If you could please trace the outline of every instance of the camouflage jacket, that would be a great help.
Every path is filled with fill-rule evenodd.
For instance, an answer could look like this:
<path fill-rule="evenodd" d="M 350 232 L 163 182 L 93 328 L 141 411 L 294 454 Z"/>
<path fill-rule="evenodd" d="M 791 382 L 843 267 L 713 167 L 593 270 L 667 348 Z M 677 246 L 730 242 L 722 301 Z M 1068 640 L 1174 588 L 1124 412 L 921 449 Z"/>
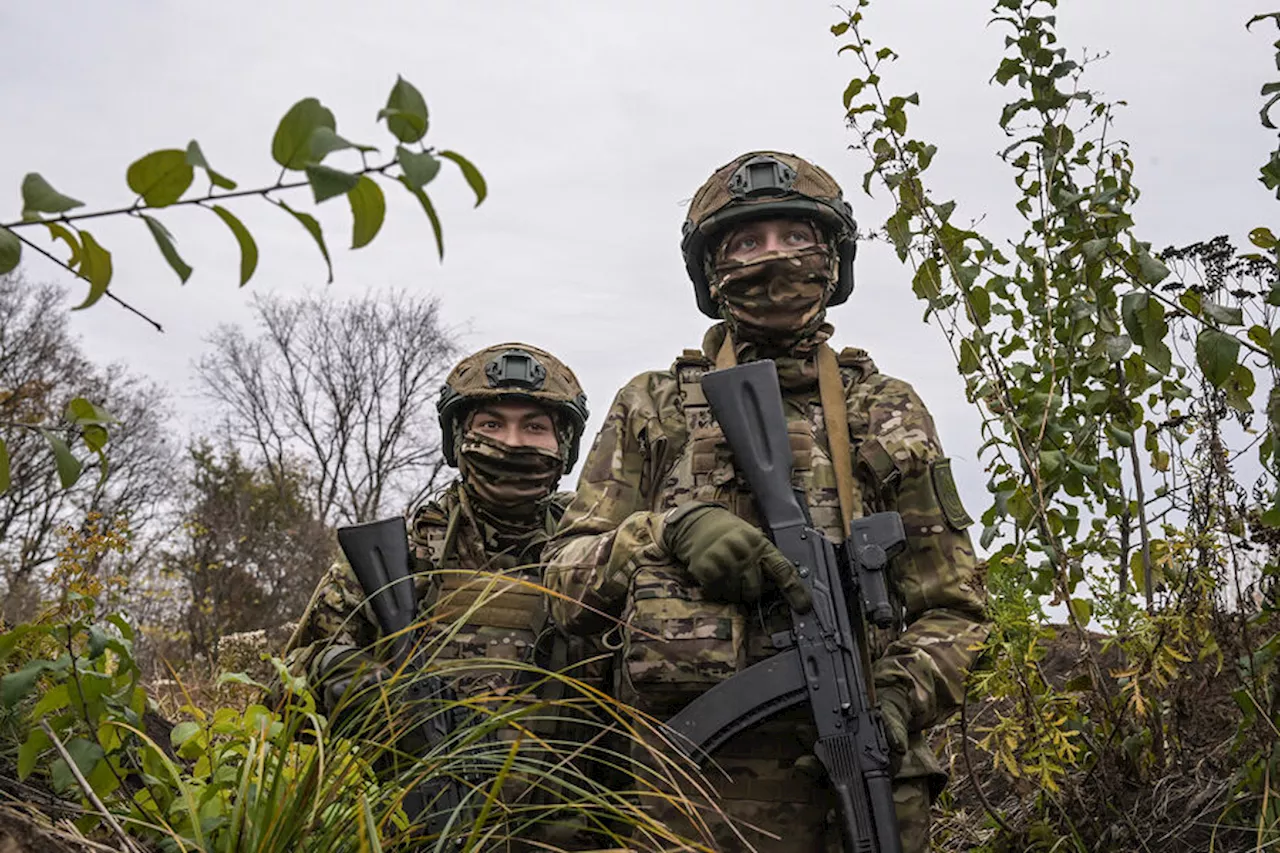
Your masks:
<path fill-rule="evenodd" d="M 622 697 L 651 696 L 665 688 L 700 690 L 771 653 L 770 634 L 789 625 L 790 613 L 778 600 L 753 609 L 704 602 L 665 551 L 662 537 L 667 511 L 693 500 L 718 503 L 755 523 L 751 495 L 737 475 L 723 434 L 710 415 L 697 380 L 714 365 L 710 357 L 688 349 L 671 370 L 641 374 L 617 394 L 585 463 L 575 498 L 546 552 L 548 587 L 565 597 L 552 599 L 552 616 L 565 631 L 614 635 L 624 661 L 615 672 Z M 846 348 L 839 356 L 859 494 L 854 501 L 866 511 L 897 510 L 903 517 L 909 544 L 891 568 L 891 590 L 902 618 L 898 627 L 872 636 L 876 688 L 896 688 L 907 697 L 913 738 L 901 775 L 937 775 L 937 763 L 920 733 L 947 718 L 962 702 L 964 676 L 986 634 L 983 593 L 966 527 L 972 522 L 961 507 L 932 419 L 909 384 L 881 374 L 864 351 Z M 814 524 L 838 543 L 844 536 L 816 381 L 782 382 L 797 485 L 806 495 Z M 690 665 L 678 656 L 698 658 Z"/>
<path fill-rule="evenodd" d="M 420 506 L 410 517 L 408 527 L 419 613 L 428 630 L 445 634 L 438 655 L 448 658 L 489 658 L 531 660 L 535 643 L 548 623 L 544 596 L 531 585 L 541 583 L 543 546 L 572 495 L 559 492 L 547 500 L 544 526 L 514 538 L 477 519 L 460 496 L 461 484 L 456 480 L 439 497 Z M 292 671 L 315 678 L 314 665 L 324 650 L 336 645 L 365 650 L 382 636 L 365 594 L 346 560 L 340 558 L 320 581 L 286 649 L 286 659 Z M 488 683 L 513 679 L 513 671 L 499 672 L 482 684 L 461 684 L 464 692 L 504 688 L 504 684 Z M 469 614 L 464 624 L 454 624 L 465 613 Z M 497 577 L 514 583 L 498 585 Z"/>

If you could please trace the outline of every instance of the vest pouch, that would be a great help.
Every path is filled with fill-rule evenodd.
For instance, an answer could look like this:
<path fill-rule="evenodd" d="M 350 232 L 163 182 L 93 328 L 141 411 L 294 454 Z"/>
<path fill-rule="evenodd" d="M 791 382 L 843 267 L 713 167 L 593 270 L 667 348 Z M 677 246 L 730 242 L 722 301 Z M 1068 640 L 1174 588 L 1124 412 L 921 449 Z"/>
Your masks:
<path fill-rule="evenodd" d="M 617 675 L 619 699 L 657 716 L 669 716 L 714 685 L 744 669 L 746 615 L 737 605 L 703 600 L 701 590 L 688 579 L 682 568 L 666 563 L 640 566 L 633 580 L 633 592 L 623 613 L 623 638 Z"/>

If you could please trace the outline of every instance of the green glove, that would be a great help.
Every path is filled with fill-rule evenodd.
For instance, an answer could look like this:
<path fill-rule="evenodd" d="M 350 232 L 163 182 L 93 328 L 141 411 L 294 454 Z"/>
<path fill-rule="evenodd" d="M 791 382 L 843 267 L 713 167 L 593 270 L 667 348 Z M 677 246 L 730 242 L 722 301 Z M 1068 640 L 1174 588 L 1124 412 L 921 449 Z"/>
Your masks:
<path fill-rule="evenodd" d="M 322 709 L 328 714 L 333 714 L 336 710 L 351 711 L 364 704 L 372 688 L 390 677 L 390 672 L 380 661 L 359 649 L 347 646 L 335 646 L 326 651 L 315 663 L 315 680 L 319 688 Z"/>
<path fill-rule="evenodd" d="M 664 535 L 666 545 L 673 556 L 687 567 L 689 573 L 710 598 L 736 603 L 749 603 L 761 598 L 766 578 L 780 589 L 794 610 L 805 613 L 812 608 L 811 596 L 796 569 L 776 548 L 761 530 L 721 507 L 705 506 L 675 517 L 669 522 Z"/>
<path fill-rule="evenodd" d="M 890 750 L 890 775 L 896 776 L 901 766 L 902 759 L 906 752 L 909 742 L 909 733 L 907 723 L 909 717 L 907 700 L 900 690 L 892 687 L 877 691 L 877 697 Z"/>

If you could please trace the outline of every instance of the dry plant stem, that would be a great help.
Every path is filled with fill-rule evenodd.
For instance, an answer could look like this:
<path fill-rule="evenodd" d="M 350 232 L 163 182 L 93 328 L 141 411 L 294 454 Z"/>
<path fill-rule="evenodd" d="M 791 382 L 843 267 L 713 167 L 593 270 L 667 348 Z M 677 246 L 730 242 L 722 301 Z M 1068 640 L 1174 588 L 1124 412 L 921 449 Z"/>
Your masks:
<path fill-rule="evenodd" d="M 961 753 L 970 783 L 987 813 L 1007 835 L 1013 836 L 1013 831 L 1005 821 L 1001 813 L 990 802 L 972 765 L 970 750 L 970 741 L 967 730 L 967 711 L 968 701 L 966 692 L 965 697 L 960 706 L 959 723 L 961 739 Z"/>
<path fill-rule="evenodd" d="M 57 735 L 45 720 L 41 720 L 40 725 L 63 759 L 79 785 L 89 800 L 120 839 L 125 849 L 134 853 L 144 853 L 127 834 L 99 798 L 80 771 L 73 758 Z"/>

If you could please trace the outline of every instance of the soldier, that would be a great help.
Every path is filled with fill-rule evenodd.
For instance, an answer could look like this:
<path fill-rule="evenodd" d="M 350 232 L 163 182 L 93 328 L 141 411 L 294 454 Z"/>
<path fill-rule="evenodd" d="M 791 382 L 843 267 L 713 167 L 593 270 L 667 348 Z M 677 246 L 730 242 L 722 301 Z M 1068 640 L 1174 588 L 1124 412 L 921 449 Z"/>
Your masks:
<path fill-rule="evenodd" d="M 585 395 L 572 371 L 550 353 L 522 343 L 504 343 L 481 350 L 461 361 L 447 377 L 437 405 L 445 461 L 461 473 L 440 495 L 413 511 L 408 526 L 420 612 L 442 642 L 435 659 L 483 659 L 486 665 L 449 671 L 459 698 L 506 695 L 522 689 L 520 664 L 534 662 L 535 648 L 546 648 L 553 636 L 540 586 L 542 549 L 572 495 L 553 492 L 563 473 L 574 466 L 588 413 Z M 344 696 L 387 676 L 386 669 L 370 650 L 380 637 L 379 625 L 351 568 L 342 559 L 322 578 L 288 646 L 287 659 L 294 672 L 306 672 L 322 709 L 330 714 Z M 512 582 L 494 587 L 495 573 Z M 500 737 L 515 738 L 514 731 L 503 729 Z M 492 661 L 514 662 L 513 666 L 491 665 Z M 466 614 L 466 624 L 453 624 Z"/>
<path fill-rule="evenodd" d="M 911 385 L 880 373 L 865 350 L 832 351 L 826 308 L 846 301 L 852 289 L 857 225 L 832 176 L 793 154 L 753 151 L 720 168 L 692 199 L 681 248 L 701 311 L 719 321 L 705 335 L 701 351 L 687 349 L 670 370 L 640 374 L 618 393 L 584 465 L 576 496 L 546 552 L 548 586 L 566 597 L 553 599 L 553 615 L 562 628 L 586 634 L 600 631 L 619 652 L 615 678 L 619 697 L 663 719 L 717 682 L 774 653 L 771 636 L 790 627 L 791 606 L 806 610 L 810 599 L 796 572 L 756 526 L 753 501 L 701 392 L 699 378 L 708 370 L 761 358 L 775 359 L 787 414 L 797 488 L 806 496 L 814 524 L 837 543 L 846 535 L 845 517 L 884 510 L 901 512 L 908 536 L 907 548 L 892 566 L 891 592 L 899 618 L 895 628 L 871 636 L 875 687 L 895 761 L 895 797 L 905 852 L 928 850 L 929 804 L 947 782 L 924 734 L 955 711 L 963 697 L 963 680 L 988 629 L 965 513 L 931 418 Z M 812 752 L 815 737 L 807 708 L 773 719 L 730 740 L 712 757 L 730 778 L 718 787 L 718 805 L 737 823 L 739 835 L 723 821 L 710 820 L 717 850 L 810 851 L 837 849 L 829 787 Z M 849 466 L 832 455 L 843 445 Z"/>

